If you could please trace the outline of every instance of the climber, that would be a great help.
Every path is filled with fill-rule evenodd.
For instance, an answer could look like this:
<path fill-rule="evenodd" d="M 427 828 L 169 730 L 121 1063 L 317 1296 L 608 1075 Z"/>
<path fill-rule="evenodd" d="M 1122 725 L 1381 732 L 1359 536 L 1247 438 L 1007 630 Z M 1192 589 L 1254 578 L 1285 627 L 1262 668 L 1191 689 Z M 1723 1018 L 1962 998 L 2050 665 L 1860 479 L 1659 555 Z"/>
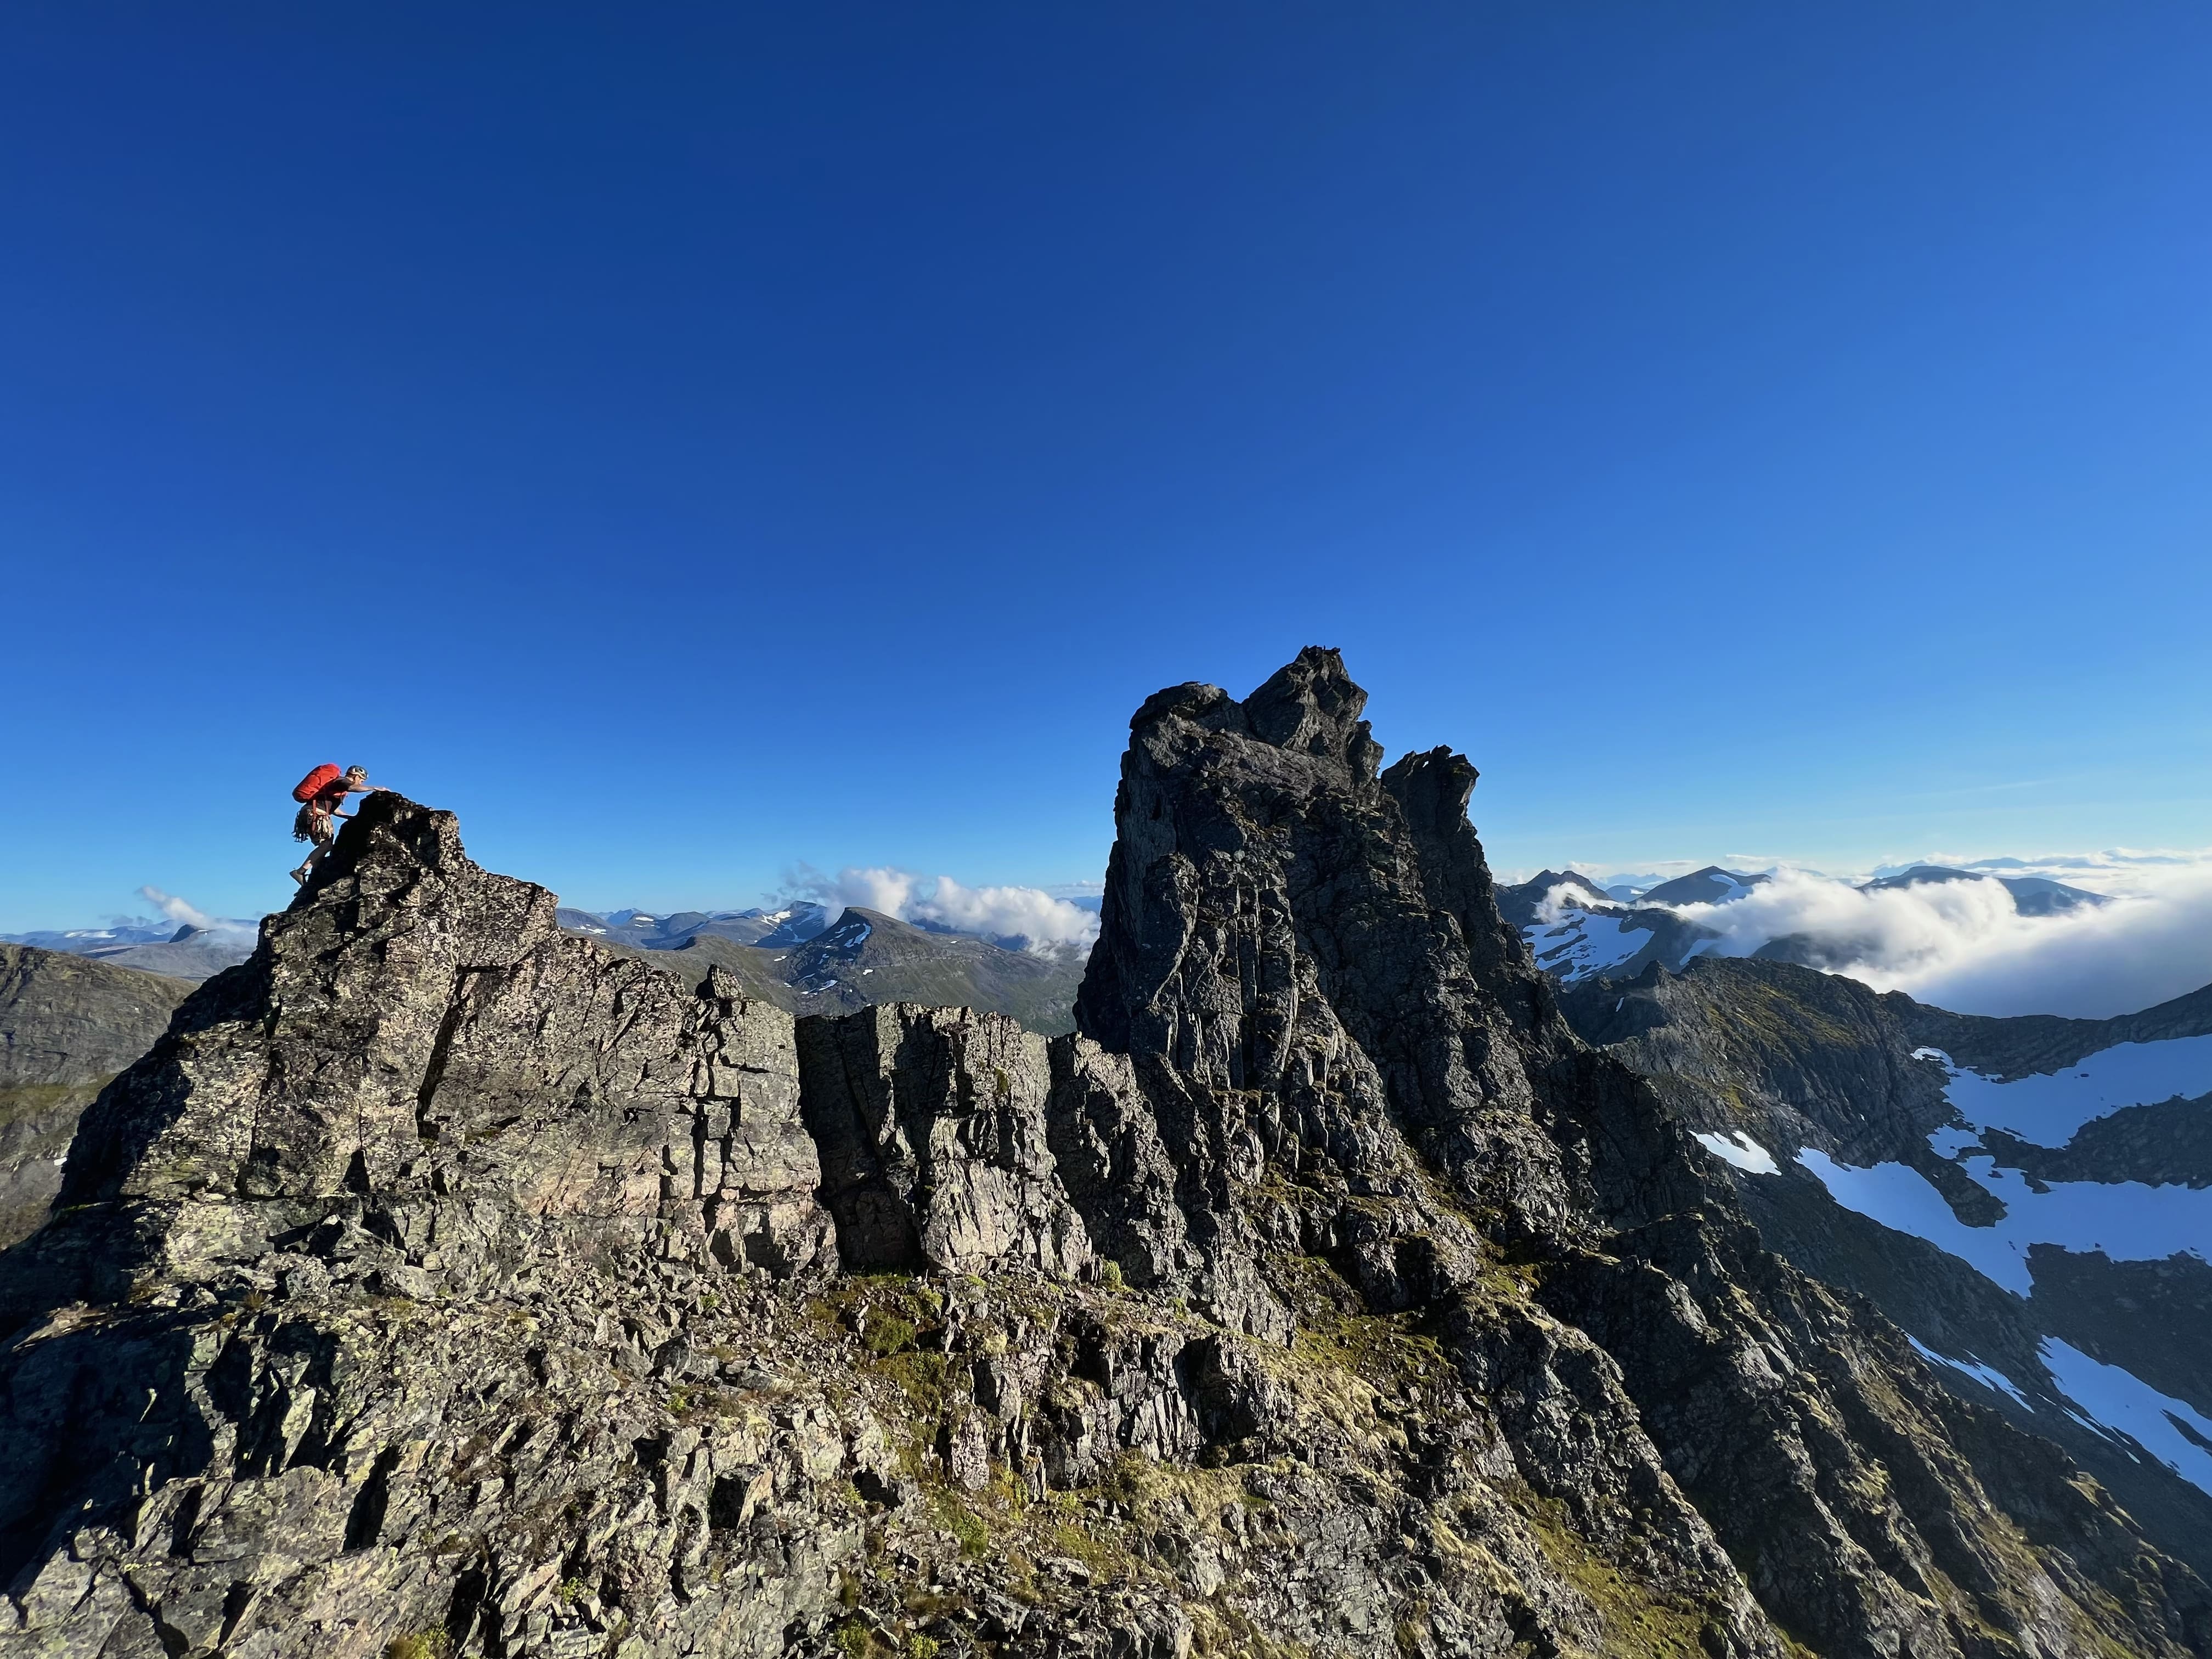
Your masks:
<path fill-rule="evenodd" d="M 372 793 L 380 787 L 368 785 L 366 769 L 356 764 L 341 774 L 334 764 L 325 764 L 311 772 L 294 791 L 295 799 L 304 803 L 295 818 L 295 840 L 313 843 L 303 862 L 290 872 L 295 881 L 304 885 L 336 838 L 334 819 L 353 817 L 340 811 L 348 794 Z"/>

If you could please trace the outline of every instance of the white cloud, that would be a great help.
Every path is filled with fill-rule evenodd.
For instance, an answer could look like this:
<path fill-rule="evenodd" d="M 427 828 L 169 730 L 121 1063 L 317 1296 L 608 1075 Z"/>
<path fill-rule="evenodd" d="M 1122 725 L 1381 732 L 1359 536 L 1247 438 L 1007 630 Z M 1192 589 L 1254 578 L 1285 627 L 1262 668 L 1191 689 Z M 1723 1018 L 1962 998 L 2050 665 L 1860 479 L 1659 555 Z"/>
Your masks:
<path fill-rule="evenodd" d="M 1099 914 L 1037 888 L 1014 886 L 968 887 L 949 876 L 925 877 L 892 866 L 844 867 L 833 877 L 802 864 L 785 872 L 787 895 L 811 899 L 833 910 L 855 905 L 906 921 L 927 923 L 1004 942 L 1018 939 L 1027 949 L 1042 955 L 1087 951 L 1099 933 Z"/>
<path fill-rule="evenodd" d="M 1086 948 L 1098 937 L 1099 914 L 1037 889 L 1017 886 L 965 887 L 951 878 L 940 876 L 928 898 L 915 901 L 911 915 L 958 929 L 998 938 L 1022 937 L 1033 950 Z"/>
<path fill-rule="evenodd" d="M 1537 924 L 1548 929 L 1587 913 L 1587 908 L 1592 902 L 1585 891 L 1575 884 L 1562 882 L 1546 890 L 1536 908 Z"/>
<path fill-rule="evenodd" d="M 859 906 L 902 919 L 908 919 L 918 879 L 910 873 L 890 867 L 846 868 L 840 871 L 826 896 L 826 902 Z"/>
<path fill-rule="evenodd" d="M 2100 1018 L 2146 1007 L 2212 982 L 2212 854 L 2122 853 L 2023 860 L 2002 866 L 2004 874 L 2046 874 L 2110 896 L 2113 902 L 2041 917 L 2019 915 L 2007 890 L 1995 880 L 1936 883 L 1863 892 L 1849 883 L 1789 868 L 1731 903 L 1677 907 L 1677 915 L 1723 935 L 1716 953 L 1744 956 L 1778 936 L 1804 935 L 1817 944 L 1828 966 L 1883 990 L 1901 989 L 1921 1000 L 1960 1012 L 2008 1015 L 2036 1012 Z"/>
<path fill-rule="evenodd" d="M 1876 866 L 1869 873 L 1875 877 L 1899 874 L 1917 865 L 1933 865 L 2009 877 L 2034 876 L 2057 880 L 2100 893 L 2116 896 L 2155 896 L 2172 874 L 2212 866 L 2212 848 L 2189 850 L 2155 850 L 2119 848 L 2086 853 L 2049 854 L 2033 857 L 1976 857 L 1937 854 Z"/>
<path fill-rule="evenodd" d="M 258 926 L 251 921 L 212 917 L 179 896 L 170 894 L 148 884 L 137 890 L 141 896 L 155 906 L 168 921 L 222 934 L 255 935 Z"/>
<path fill-rule="evenodd" d="M 178 924 L 208 928 L 216 926 L 216 920 L 203 912 L 181 897 L 168 894 L 150 884 L 138 889 L 140 895 L 155 906 L 167 919 Z"/>

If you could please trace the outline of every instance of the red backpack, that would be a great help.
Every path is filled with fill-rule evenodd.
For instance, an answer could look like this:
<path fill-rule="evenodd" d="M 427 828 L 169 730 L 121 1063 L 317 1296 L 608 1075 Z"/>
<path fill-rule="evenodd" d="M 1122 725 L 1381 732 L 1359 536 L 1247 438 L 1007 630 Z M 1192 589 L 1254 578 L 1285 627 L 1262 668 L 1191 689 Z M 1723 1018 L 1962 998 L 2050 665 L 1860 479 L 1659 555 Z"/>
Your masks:
<path fill-rule="evenodd" d="M 324 763 L 313 769 L 292 791 L 295 800 L 306 803 L 342 778 L 343 773 L 336 763 Z"/>

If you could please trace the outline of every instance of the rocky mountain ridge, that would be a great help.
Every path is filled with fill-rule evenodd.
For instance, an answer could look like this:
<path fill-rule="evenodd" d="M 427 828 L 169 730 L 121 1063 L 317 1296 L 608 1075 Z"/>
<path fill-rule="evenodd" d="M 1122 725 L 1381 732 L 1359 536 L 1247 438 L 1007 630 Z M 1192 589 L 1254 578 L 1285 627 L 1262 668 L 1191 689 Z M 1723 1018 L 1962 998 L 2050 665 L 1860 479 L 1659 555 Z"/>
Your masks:
<path fill-rule="evenodd" d="M 561 930 L 550 893 L 473 866 L 448 815 L 374 796 L 246 965 L 210 981 L 82 1122 L 54 1219 L 0 1261 L 0 1571 L 10 1586 L 0 1651 L 64 1654 L 1061 1655 L 2053 1655 L 2205 1653 L 2212 1640 L 2206 1589 L 2051 1446 L 1944 1390 L 1894 1328 L 1762 1249 L 1721 1170 L 1632 1071 L 1576 1039 L 1498 908 L 1465 807 L 1476 773 L 1448 750 L 1407 756 L 1387 769 L 1336 653 L 1310 649 L 1242 702 L 1208 685 L 1164 690 L 1132 722 L 1102 926 L 1069 1035 L 1047 1040 L 995 1015 L 906 1005 L 794 1020 L 713 968 L 695 981 Z"/>
<path fill-rule="evenodd" d="M 2191 1441 L 2212 1429 L 2212 1351 L 2197 1337 L 2212 1312 L 2212 988 L 2112 1020 L 1961 1016 L 1795 964 L 1744 959 L 1699 959 L 1678 975 L 1654 967 L 1632 981 L 1591 981 L 1565 994 L 1562 1009 L 1582 1036 L 1645 1073 L 1680 1118 L 1723 1157 L 1765 1241 L 1809 1272 L 1869 1296 L 1940 1361 L 1945 1382 L 2058 1443 L 2103 1480 L 2165 1547 L 2212 1571 L 2212 1452 Z"/>
<path fill-rule="evenodd" d="M 1680 914 L 1685 907 L 1729 906 L 1773 879 L 1768 873 L 1736 872 L 1711 866 L 1632 894 L 1626 888 L 1606 889 L 1577 872 L 1546 870 L 1527 881 L 1498 890 L 1500 911 L 1522 935 L 1538 966 L 1565 986 L 1595 979 L 1633 979 L 1654 965 L 1678 973 L 1695 958 L 1725 949 L 1710 908 L 1696 917 Z M 2101 895 L 2040 877 L 2002 876 L 1986 871 L 1920 865 L 1856 885 L 1862 894 L 1984 881 L 2002 890 L 2015 915 L 2045 918 L 2110 902 Z M 1847 935 L 1793 932 L 1772 934 L 1743 952 L 1757 959 L 1781 961 L 1826 970 L 1848 970 L 1880 953 L 1876 940 Z"/>
<path fill-rule="evenodd" d="M 251 953 L 187 926 L 168 931 L 123 926 L 75 934 L 70 951 L 0 943 L 0 1249 L 35 1230 L 59 1188 L 63 1159 L 81 1115 L 112 1077 L 150 1048 L 191 986 Z M 631 912 L 611 920 L 563 908 L 556 913 L 561 927 L 652 963 L 696 986 L 717 967 L 750 997 L 793 1013 L 843 1012 L 887 1002 L 917 1002 L 1008 1014 L 1048 1036 L 1070 1030 L 1081 962 L 1004 949 L 973 936 L 933 933 L 866 910 L 833 931 L 819 906 L 802 904 L 782 911 L 718 917 L 696 913 L 640 920 Z M 184 966 L 173 975 L 137 964 L 167 961 L 180 951 Z"/>

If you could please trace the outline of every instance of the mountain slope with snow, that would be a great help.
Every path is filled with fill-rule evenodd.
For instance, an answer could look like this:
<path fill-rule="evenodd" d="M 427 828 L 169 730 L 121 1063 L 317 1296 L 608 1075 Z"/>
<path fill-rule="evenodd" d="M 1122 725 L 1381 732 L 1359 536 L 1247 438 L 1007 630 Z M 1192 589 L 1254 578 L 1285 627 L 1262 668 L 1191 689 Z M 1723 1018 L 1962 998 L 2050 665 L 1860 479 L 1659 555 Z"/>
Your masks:
<path fill-rule="evenodd" d="M 918 927 L 877 911 L 849 905 L 830 921 L 823 906 L 803 904 L 778 912 L 648 914 L 621 911 L 607 916 L 564 908 L 561 926 L 697 983 L 716 964 L 733 975 L 749 995 L 797 1014 L 844 1012 L 895 1001 L 966 1007 L 1008 1015 L 1041 1035 L 1057 1035 L 1073 1029 L 1073 999 L 1086 961 L 1083 952 L 1016 950 L 972 935 Z"/>
<path fill-rule="evenodd" d="M 1630 981 L 1586 981 L 1566 991 L 1562 1006 L 1580 1034 L 1644 1072 L 1729 1171 L 1769 1244 L 1817 1274 L 1869 1296 L 1938 1362 L 1960 1390 L 2062 1443 L 2179 1553 L 2212 1561 L 2212 988 L 2112 1021 L 1960 1016 L 1843 978 L 1772 961 L 1701 957 L 1679 975 L 1655 969 Z"/>
<path fill-rule="evenodd" d="M 1595 977 L 1632 977 L 1654 961 L 1673 969 L 1718 943 L 1720 936 L 1660 904 L 1613 900 L 1590 878 L 1576 872 L 1546 871 L 1528 881 L 1497 890 L 1500 916 L 1520 932 L 1540 969 L 1566 985 Z M 1728 878 L 1743 890 L 1762 878 Z M 1715 871 L 1682 880 L 1694 883 Z"/>
<path fill-rule="evenodd" d="M 138 921 L 118 921 L 106 927 L 41 931 L 0 936 L 0 943 L 82 957 L 125 968 L 198 981 L 246 959 L 254 946 L 257 923 L 234 920 L 208 926 Z"/>
<path fill-rule="evenodd" d="M 1752 957 L 1869 978 L 1884 986 L 1920 987 L 1948 962 L 1989 965 L 2030 956 L 2063 974 L 2069 942 L 2087 938 L 2081 927 L 2116 900 L 2045 876 L 1916 863 L 1856 884 L 1796 869 L 1748 872 L 1712 865 L 1640 890 L 1573 872 L 1548 870 L 1499 892 L 1500 912 L 1520 931 L 1538 967 L 1565 985 L 1593 978 L 1630 979 L 1654 963 L 1675 971 L 1698 956 Z M 2127 924 L 2155 921 L 2162 914 L 2136 903 L 2113 910 Z M 2002 998 L 1992 1012 L 2012 1012 L 2021 1003 Z M 2094 988 L 2076 986 L 2071 998 L 2076 1006 Z M 2200 951 L 2203 972 L 2212 972 L 2212 951 Z"/>

